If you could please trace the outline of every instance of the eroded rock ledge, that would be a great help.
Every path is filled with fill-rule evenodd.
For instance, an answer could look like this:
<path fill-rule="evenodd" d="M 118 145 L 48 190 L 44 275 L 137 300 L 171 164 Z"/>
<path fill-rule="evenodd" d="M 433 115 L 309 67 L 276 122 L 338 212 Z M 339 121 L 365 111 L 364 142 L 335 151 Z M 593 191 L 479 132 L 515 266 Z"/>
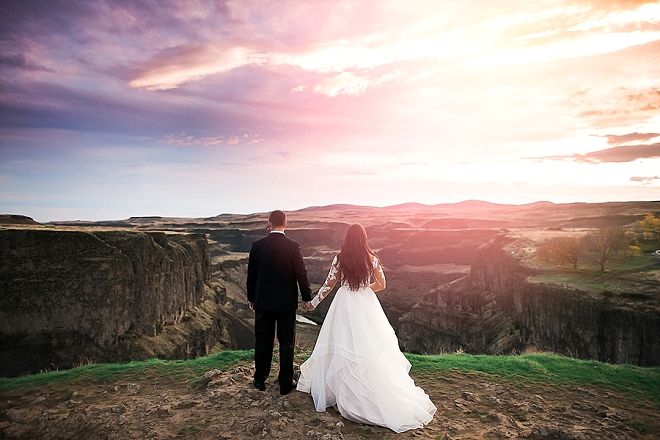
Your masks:
<path fill-rule="evenodd" d="M 400 319 L 398 337 L 403 350 L 414 353 L 431 354 L 461 351 L 476 354 L 507 354 L 525 351 L 531 348 L 583 359 L 593 359 L 610 363 L 624 363 L 642 366 L 660 366 L 660 316 L 656 294 L 642 295 L 633 291 L 630 295 L 605 293 L 595 294 L 553 284 L 535 283 L 528 280 L 529 270 L 505 250 L 509 240 L 501 235 L 477 256 L 468 276 L 433 290 L 407 314 Z"/>
<path fill-rule="evenodd" d="M 217 308 L 224 300 L 222 287 L 211 281 L 211 265 L 206 238 L 200 234 L 145 232 L 130 230 L 57 230 L 38 228 L 10 228 L 0 231 L 0 375 L 10 376 L 44 369 L 65 368 L 88 361 L 117 362 L 151 357 L 190 358 L 207 354 L 217 340 L 223 338 L 223 326 Z"/>

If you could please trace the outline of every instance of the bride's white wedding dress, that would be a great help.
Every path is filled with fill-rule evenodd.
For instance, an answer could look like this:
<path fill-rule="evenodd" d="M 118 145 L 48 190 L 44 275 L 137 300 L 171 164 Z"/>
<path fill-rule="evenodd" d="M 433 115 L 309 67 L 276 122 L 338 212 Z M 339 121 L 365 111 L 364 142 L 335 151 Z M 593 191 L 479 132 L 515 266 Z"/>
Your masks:
<path fill-rule="evenodd" d="M 423 427 L 432 420 L 436 408 L 426 393 L 414 384 L 408 373 L 411 365 L 400 351 L 397 338 L 373 290 L 368 285 L 354 292 L 342 284 L 330 306 L 311 357 L 301 365 L 301 374 L 296 389 L 311 394 L 317 411 L 325 411 L 327 407 L 334 406 L 343 417 L 356 422 L 387 427 L 397 432 Z M 324 293 L 332 288 L 338 279 L 338 264 L 336 256 L 327 279 L 319 293 Z M 377 257 L 373 257 L 374 277 L 384 276 Z"/>

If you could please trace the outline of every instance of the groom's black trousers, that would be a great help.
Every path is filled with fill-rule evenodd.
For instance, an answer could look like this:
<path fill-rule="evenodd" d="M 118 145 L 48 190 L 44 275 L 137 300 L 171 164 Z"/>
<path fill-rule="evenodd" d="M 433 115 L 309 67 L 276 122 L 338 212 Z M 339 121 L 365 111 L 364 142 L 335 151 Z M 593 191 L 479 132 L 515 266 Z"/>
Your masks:
<path fill-rule="evenodd" d="M 293 362 L 295 338 L 296 310 L 277 311 L 261 310 L 255 310 L 255 370 L 254 379 L 258 382 L 264 383 L 270 373 L 273 351 L 275 333 L 276 327 L 279 345 L 280 367 L 278 382 L 282 385 L 290 384 L 293 377 Z"/>

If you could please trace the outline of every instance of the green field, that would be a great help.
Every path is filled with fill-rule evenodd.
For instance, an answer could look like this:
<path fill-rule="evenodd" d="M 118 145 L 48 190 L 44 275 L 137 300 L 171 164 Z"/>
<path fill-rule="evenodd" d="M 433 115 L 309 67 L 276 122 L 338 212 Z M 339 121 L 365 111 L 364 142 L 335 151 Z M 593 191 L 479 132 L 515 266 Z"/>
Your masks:
<path fill-rule="evenodd" d="M 638 290 L 640 286 L 652 283 L 658 284 L 652 281 L 648 282 L 643 279 L 649 276 L 653 277 L 652 273 L 658 271 L 657 263 L 660 262 L 660 258 L 641 255 L 615 259 L 606 263 L 606 272 L 601 272 L 599 265 L 582 263 L 576 270 L 569 263 L 558 267 L 555 263 L 537 262 L 540 272 L 530 279 L 536 282 L 562 285 L 586 291 L 600 292 L 605 291 L 616 293 L 624 293 Z"/>

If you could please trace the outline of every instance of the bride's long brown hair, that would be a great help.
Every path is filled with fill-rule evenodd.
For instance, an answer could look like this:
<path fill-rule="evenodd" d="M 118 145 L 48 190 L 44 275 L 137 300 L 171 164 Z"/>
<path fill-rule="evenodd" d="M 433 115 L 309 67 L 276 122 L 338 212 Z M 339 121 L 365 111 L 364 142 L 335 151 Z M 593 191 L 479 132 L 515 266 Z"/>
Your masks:
<path fill-rule="evenodd" d="M 345 281 L 348 283 L 350 290 L 357 290 L 369 283 L 371 274 L 373 269 L 372 262 L 372 256 L 376 256 L 367 243 L 367 235 L 365 229 L 359 224 L 353 224 L 348 228 L 338 257 L 340 276 L 340 281 Z"/>

